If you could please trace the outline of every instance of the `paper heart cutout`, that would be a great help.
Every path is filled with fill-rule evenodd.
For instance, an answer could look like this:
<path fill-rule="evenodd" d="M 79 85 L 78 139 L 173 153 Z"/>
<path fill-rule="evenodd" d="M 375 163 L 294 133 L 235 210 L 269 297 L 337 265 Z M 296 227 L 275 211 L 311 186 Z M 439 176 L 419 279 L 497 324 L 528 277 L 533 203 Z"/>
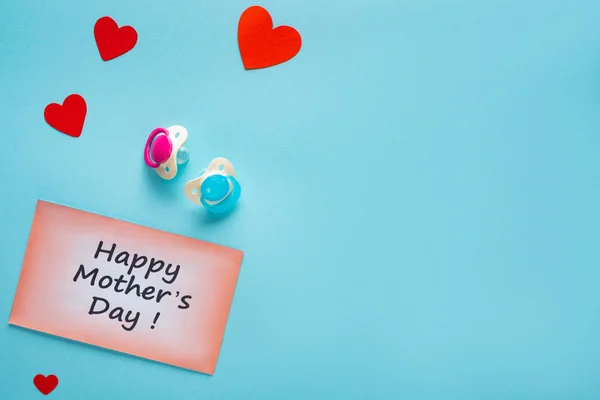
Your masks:
<path fill-rule="evenodd" d="M 46 376 L 39 374 L 34 377 L 33 381 L 35 386 L 42 394 L 47 395 L 53 391 L 57 387 L 58 383 L 58 378 L 54 375 Z"/>
<path fill-rule="evenodd" d="M 97 46 L 102 60 L 107 61 L 118 57 L 128 52 L 136 45 L 138 37 L 137 31 L 132 26 L 124 26 L 119 28 L 116 22 L 110 17 L 106 16 L 97 20 L 94 27 L 94 34 Z"/>
<path fill-rule="evenodd" d="M 55 129 L 63 133 L 73 137 L 79 137 L 82 133 L 87 111 L 87 106 L 83 97 L 77 94 L 70 94 L 64 101 L 62 105 L 55 103 L 48 104 L 44 111 L 44 117 L 47 123 Z"/>
<path fill-rule="evenodd" d="M 252 6 L 245 10 L 240 17 L 238 28 L 238 42 L 242 59 L 245 69 L 255 69 L 271 67 L 285 62 L 297 55 L 301 48 L 302 40 L 298 31 L 291 27 L 287 26 L 279 26 L 273 29 L 273 21 L 268 11 L 260 6 Z"/>

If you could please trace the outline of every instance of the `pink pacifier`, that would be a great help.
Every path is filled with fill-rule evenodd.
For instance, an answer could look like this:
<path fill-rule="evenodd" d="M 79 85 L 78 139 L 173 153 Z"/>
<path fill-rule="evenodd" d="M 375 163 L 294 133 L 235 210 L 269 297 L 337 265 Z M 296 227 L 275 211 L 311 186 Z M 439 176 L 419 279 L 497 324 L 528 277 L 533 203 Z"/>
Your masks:
<path fill-rule="evenodd" d="M 177 166 L 187 163 L 190 157 L 189 152 L 183 145 L 187 139 L 188 134 L 186 129 L 182 126 L 177 125 L 166 128 L 157 128 L 152 131 L 147 140 L 144 152 L 144 159 L 147 165 L 155 170 L 161 178 L 169 180 L 175 177 L 177 173 Z"/>

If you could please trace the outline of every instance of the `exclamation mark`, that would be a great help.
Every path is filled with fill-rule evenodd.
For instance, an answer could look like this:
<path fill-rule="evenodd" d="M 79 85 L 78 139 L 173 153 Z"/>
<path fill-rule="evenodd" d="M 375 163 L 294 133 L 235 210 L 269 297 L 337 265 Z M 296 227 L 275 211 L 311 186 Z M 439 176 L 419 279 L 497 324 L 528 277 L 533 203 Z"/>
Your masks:
<path fill-rule="evenodd" d="M 160 312 L 157 312 L 154 318 L 153 325 L 152 324 L 151 329 L 154 329 L 155 327 L 154 323 L 155 324 L 156 324 L 158 319 L 160 316 Z"/>

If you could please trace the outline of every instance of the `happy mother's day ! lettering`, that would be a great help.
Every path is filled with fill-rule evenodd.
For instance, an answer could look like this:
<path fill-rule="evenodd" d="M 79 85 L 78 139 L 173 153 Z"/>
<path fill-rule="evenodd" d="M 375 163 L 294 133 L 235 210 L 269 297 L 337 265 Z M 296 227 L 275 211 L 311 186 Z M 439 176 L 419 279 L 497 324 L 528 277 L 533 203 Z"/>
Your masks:
<path fill-rule="evenodd" d="M 135 296 L 146 301 L 160 303 L 165 299 L 173 298 L 178 299 L 177 309 L 185 310 L 189 308 L 192 295 L 181 295 L 179 291 L 167 290 L 144 284 L 151 276 L 160 276 L 165 285 L 171 285 L 177 280 L 180 270 L 180 265 L 168 264 L 162 260 L 124 251 L 117 252 L 117 244 L 113 243 L 110 248 L 105 248 L 103 241 L 100 241 L 94 255 L 94 259 L 105 258 L 108 263 L 113 262 L 124 267 L 124 272 L 117 277 L 101 274 L 98 268 L 89 270 L 81 263 L 73 278 L 73 282 L 89 283 L 89 285 L 124 295 Z M 107 313 L 109 318 L 123 323 L 122 328 L 127 331 L 132 331 L 138 324 L 141 313 L 130 310 L 125 311 L 122 307 L 111 308 L 111 304 L 106 298 L 93 296 L 88 315 L 97 315 Z M 160 316 L 160 312 L 156 312 L 150 329 L 154 329 Z M 142 273 L 141 278 L 133 274 L 138 270 Z"/>

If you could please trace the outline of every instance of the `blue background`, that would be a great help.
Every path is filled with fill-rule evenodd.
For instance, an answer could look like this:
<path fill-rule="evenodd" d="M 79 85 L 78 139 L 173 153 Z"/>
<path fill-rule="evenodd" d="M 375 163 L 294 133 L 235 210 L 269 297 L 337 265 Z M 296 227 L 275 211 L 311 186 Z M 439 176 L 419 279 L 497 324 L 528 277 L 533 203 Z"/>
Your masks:
<path fill-rule="evenodd" d="M 0 328 L 0 399 L 42 399 L 31 382 L 37 373 L 58 375 L 60 382 L 51 399 L 264 399 L 583 400 L 600 399 L 600 207 L 600 3 L 596 0 L 368 0 L 263 0 L 277 25 L 290 24 L 303 35 L 303 49 L 293 61 L 267 70 L 244 71 L 237 47 L 237 22 L 248 1 L 5 0 L 0 4 L 0 119 L 2 123 L 0 169 L 0 317 L 9 318 L 37 198 L 245 250 L 245 257 L 216 373 L 212 377 L 6 325 Z M 218 155 L 232 160 L 244 191 L 237 211 L 226 220 L 214 221 L 185 198 L 182 186 Z M 147 135 L 154 127 L 181 124 L 188 128 L 191 160 L 175 181 L 165 182 L 143 164 L 142 151 Z M 101 61 L 93 37 L 94 22 L 105 14 L 138 30 L 139 42 L 129 54 L 108 62 Z M 77 140 L 57 132 L 43 121 L 45 105 L 60 101 L 73 92 L 84 96 L 89 107 L 83 135 Z"/>

